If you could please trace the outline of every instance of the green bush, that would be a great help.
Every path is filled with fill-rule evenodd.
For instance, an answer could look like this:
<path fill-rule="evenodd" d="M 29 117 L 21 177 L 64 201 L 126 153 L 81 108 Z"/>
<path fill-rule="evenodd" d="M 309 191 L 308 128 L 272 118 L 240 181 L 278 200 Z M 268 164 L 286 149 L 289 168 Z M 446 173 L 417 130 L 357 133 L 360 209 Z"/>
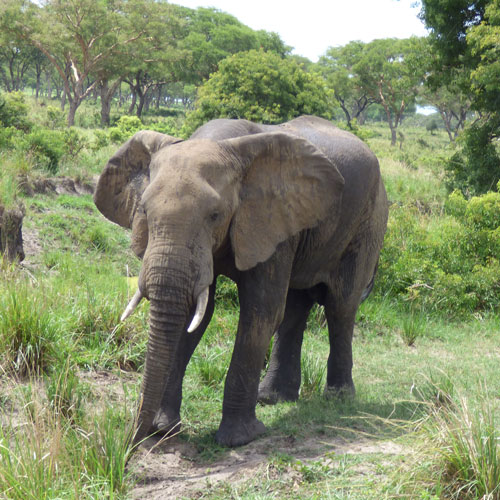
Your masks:
<path fill-rule="evenodd" d="M 47 116 L 46 121 L 47 125 L 51 128 L 63 128 L 66 124 L 66 120 L 64 112 L 60 108 L 50 105 L 46 107 L 46 114 Z"/>
<path fill-rule="evenodd" d="M 161 121 L 149 123 L 143 128 L 145 128 L 169 135 L 174 136 L 180 136 L 181 132 L 182 125 L 184 121 L 183 119 L 181 120 L 175 117 L 167 117 Z"/>
<path fill-rule="evenodd" d="M 13 127 L 26 132 L 31 129 L 32 125 L 28 118 L 28 106 L 25 100 L 24 95 L 20 92 L 14 92 L 4 95 L 0 95 L 0 127 Z"/>
<path fill-rule="evenodd" d="M 0 149 L 12 149 L 15 144 L 15 139 L 17 135 L 17 129 L 14 127 L 0 127 Z"/>
<path fill-rule="evenodd" d="M 500 301 L 500 193 L 491 192 L 467 201 L 460 192 L 454 191 L 445 203 L 445 213 L 439 218 L 421 214 L 415 206 L 392 206 L 384 247 L 382 251 L 379 269 L 378 289 L 409 304 L 413 308 L 431 311 L 452 312 L 459 315 L 481 310 L 498 310 Z"/>
<path fill-rule="evenodd" d="M 89 145 L 89 141 L 73 127 L 63 131 L 64 151 L 64 155 L 72 160 L 76 159 L 81 152 L 85 148 Z"/>
<path fill-rule="evenodd" d="M 123 143 L 131 137 L 137 132 L 145 128 L 142 122 L 138 117 L 134 116 L 128 116 L 124 115 L 117 121 L 116 126 L 109 129 L 109 136 L 110 140 L 116 143 Z"/>
<path fill-rule="evenodd" d="M 64 133 L 59 131 L 37 128 L 27 135 L 24 141 L 24 148 L 32 154 L 39 165 L 47 170 L 52 174 L 56 173 L 58 169 L 60 161 L 65 151 Z"/>

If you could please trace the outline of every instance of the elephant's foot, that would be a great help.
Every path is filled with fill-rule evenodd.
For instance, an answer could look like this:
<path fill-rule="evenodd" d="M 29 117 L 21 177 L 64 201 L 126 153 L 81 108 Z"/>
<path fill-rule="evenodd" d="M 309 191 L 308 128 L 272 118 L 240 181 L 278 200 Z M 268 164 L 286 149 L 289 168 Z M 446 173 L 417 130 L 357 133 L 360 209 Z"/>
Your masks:
<path fill-rule="evenodd" d="M 289 370 L 285 372 L 277 370 L 273 371 L 269 371 L 259 385 L 258 396 L 257 401 L 263 404 L 276 404 L 277 402 L 284 401 L 294 402 L 299 398 L 300 380 L 300 366 L 298 371 L 294 370 L 293 372 Z"/>
<path fill-rule="evenodd" d="M 240 446 L 248 443 L 256 438 L 260 435 L 266 432 L 266 428 L 264 424 L 255 417 L 250 418 L 236 417 L 238 418 L 227 419 L 223 419 L 215 436 L 217 443 L 223 446 L 230 447 Z"/>
<path fill-rule="evenodd" d="M 292 402 L 297 401 L 299 395 L 299 391 L 297 390 L 285 388 L 275 388 L 271 386 L 262 384 L 259 387 L 257 401 L 263 404 L 272 405 L 282 401 L 287 401 Z"/>
<path fill-rule="evenodd" d="M 355 387 L 353 382 L 349 382 L 351 383 L 340 385 L 331 385 L 333 386 L 325 385 L 323 396 L 327 399 L 347 399 L 355 397 Z"/>
<path fill-rule="evenodd" d="M 159 410 L 154 420 L 151 432 L 159 435 L 168 436 L 172 436 L 180 432 L 181 428 L 181 422 L 179 414 L 170 414 L 170 412 L 162 410 Z"/>

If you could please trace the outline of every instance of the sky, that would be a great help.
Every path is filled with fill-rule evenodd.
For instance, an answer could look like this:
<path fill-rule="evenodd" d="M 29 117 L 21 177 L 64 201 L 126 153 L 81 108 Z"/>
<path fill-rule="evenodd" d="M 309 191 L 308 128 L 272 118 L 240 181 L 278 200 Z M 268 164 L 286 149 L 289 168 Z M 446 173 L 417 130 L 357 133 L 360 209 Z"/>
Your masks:
<path fill-rule="evenodd" d="M 241 22 L 255 30 L 264 30 L 277 32 L 286 44 L 294 47 L 293 53 L 306 57 L 314 62 L 332 46 L 342 46 L 353 40 L 368 42 L 380 38 L 407 38 L 413 35 L 424 36 L 428 33 L 418 17 L 419 7 L 415 7 L 416 0 L 247 0 L 172 0 L 170 2 L 192 8 L 203 7 L 213 7 L 233 15 Z"/>

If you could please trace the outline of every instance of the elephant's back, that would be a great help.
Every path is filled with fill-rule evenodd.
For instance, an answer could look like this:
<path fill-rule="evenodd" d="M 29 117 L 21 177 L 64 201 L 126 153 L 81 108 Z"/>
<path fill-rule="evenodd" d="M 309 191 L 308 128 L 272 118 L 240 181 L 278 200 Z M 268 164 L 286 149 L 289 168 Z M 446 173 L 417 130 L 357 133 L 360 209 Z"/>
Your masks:
<path fill-rule="evenodd" d="M 208 139 L 216 141 L 260 133 L 263 131 L 261 125 L 242 119 L 216 119 L 208 122 L 197 129 L 189 139 Z"/>

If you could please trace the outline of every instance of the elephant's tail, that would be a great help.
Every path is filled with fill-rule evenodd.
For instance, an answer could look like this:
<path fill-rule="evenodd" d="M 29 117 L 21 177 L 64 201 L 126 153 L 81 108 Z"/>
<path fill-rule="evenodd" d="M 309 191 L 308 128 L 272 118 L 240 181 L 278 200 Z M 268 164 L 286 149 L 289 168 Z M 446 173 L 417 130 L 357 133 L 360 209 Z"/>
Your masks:
<path fill-rule="evenodd" d="M 370 294 L 374 286 L 375 278 L 378 267 L 378 261 L 375 267 L 374 272 L 370 281 L 367 286 L 364 290 L 361 297 L 361 301 L 359 302 L 363 302 Z"/>

